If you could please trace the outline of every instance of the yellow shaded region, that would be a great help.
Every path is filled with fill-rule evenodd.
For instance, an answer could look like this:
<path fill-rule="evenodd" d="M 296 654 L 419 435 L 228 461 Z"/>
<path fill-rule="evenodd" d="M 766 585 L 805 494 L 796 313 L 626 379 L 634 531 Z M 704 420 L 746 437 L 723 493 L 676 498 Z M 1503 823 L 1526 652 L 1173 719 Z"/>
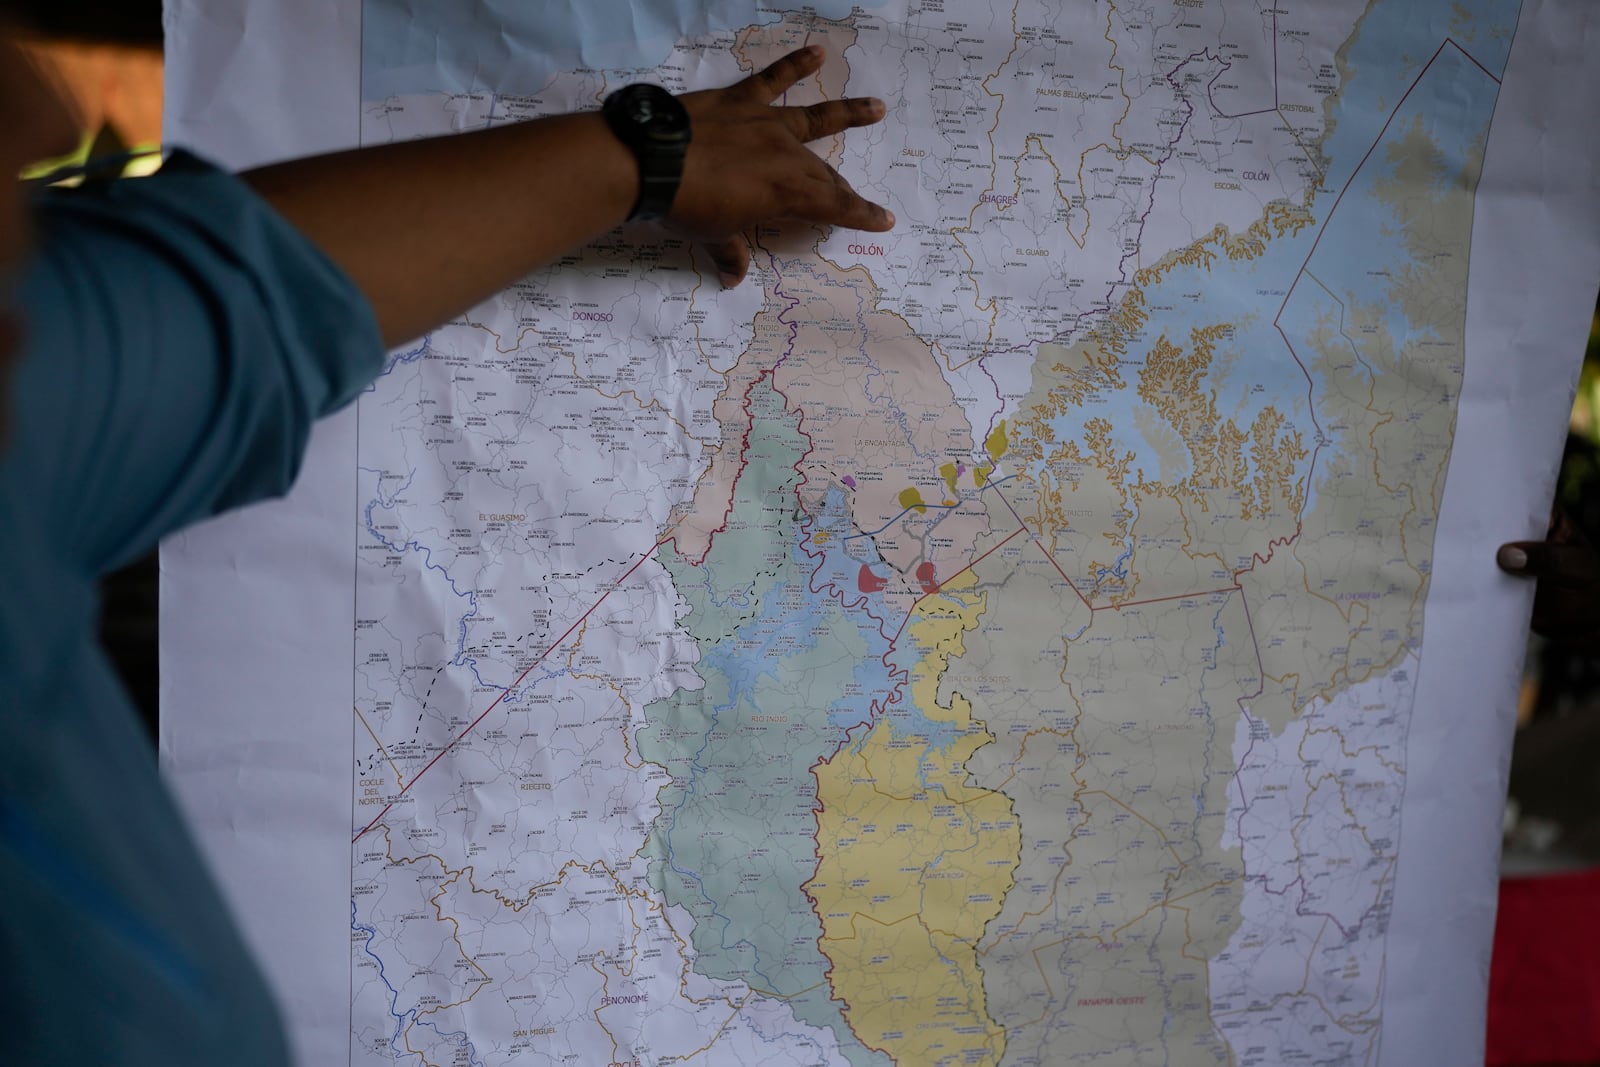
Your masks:
<path fill-rule="evenodd" d="M 915 508 L 919 513 L 926 514 L 926 507 L 919 489 L 912 487 L 900 492 L 898 499 L 903 508 L 910 509 Z"/>
<path fill-rule="evenodd" d="M 976 487 L 980 489 L 984 487 L 990 468 L 974 468 L 973 477 Z"/>
<path fill-rule="evenodd" d="M 940 469 L 940 473 L 948 487 L 950 493 L 954 494 L 957 490 L 957 485 L 960 474 L 960 467 L 954 462 L 943 465 Z"/>
<path fill-rule="evenodd" d="M 926 599 L 919 604 L 908 622 L 905 633 L 923 655 L 910 670 L 911 704 L 928 721 L 953 724 L 961 728 L 973 727 L 970 705 L 960 694 L 954 694 L 949 708 L 937 703 L 938 684 L 951 658 L 965 653 L 963 637 L 965 632 L 976 628 L 986 605 L 986 594 L 970 592 L 977 582 L 973 571 L 965 571 L 943 584 L 940 597 Z"/>
<path fill-rule="evenodd" d="M 1004 1030 L 990 1018 L 975 949 L 987 924 L 999 914 L 1020 857 L 1020 829 L 1006 795 L 967 785 L 966 763 L 976 751 L 993 740 L 964 697 L 954 693 L 948 706 L 937 703 L 938 683 L 952 656 L 963 652 L 962 634 L 976 626 L 986 604 L 969 573 L 947 583 L 942 594 L 922 601 L 906 631 L 922 655 L 910 674 L 911 703 L 923 719 L 954 728 L 954 740 L 942 729 L 937 747 L 902 716 L 885 718 L 864 739 L 819 768 L 819 866 L 807 889 L 823 921 L 822 949 L 831 962 L 830 979 L 853 1030 L 864 1043 L 903 1064 L 976 1066 L 999 1063 L 1005 1048 Z"/>
<path fill-rule="evenodd" d="M 831 539 L 831 535 L 829 531 L 825 530 L 820 530 L 815 533 L 812 538 L 812 542 L 817 545 L 823 545 L 828 543 Z"/>
<path fill-rule="evenodd" d="M 1000 459 L 1009 449 L 1009 442 L 1006 431 L 1006 420 L 1000 420 L 985 442 L 985 447 L 992 461 L 997 465 Z"/>

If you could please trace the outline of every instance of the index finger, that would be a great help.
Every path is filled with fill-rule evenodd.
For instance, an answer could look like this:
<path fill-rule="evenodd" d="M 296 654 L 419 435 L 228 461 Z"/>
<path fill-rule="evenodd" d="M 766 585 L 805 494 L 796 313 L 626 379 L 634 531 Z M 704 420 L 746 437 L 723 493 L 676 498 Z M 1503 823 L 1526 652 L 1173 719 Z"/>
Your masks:
<path fill-rule="evenodd" d="M 882 120 L 886 113 L 886 104 L 875 98 L 852 98 L 825 102 L 807 106 L 781 109 L 781 114 L 794 134 L 804 143 L 838 133 L 846 129 L 870 125 Z"/>
<path fill-rule="evenodd" d="M 738 86 L 744 93 L 759 103 L 768 104 L 777 99 L 796 83 L 822 67 L 825 50 L 819 45 L 809 45 L 788 54 L 746 79 Z"/>

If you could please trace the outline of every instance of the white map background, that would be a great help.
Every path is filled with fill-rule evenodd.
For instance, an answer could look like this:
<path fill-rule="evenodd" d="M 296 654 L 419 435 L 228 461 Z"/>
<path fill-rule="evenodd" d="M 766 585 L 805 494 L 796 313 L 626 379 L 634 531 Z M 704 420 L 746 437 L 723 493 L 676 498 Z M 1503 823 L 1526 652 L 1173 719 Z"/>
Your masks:
<path fill-rule="evenodd" d="M 820 146 L 864 192 L 893 206 L 903 225 L 883 238 L 787 231 L 757 234 L 754 284 L 723 294 L 688 248 L 605 241 L 402 353 L 360 406 L 353 853 L 351 1054 L 359 1060 L 706 1062 L 1372 1062 L 1378 1057 L 1423 613 L 1461 382 L 1477 174 L 1518 5 L 1403 6 L 1379 2 L 1262 13 L 1247 5 L 960 11 L 718 12 L 701 36 L 668 41 L 667 84 L 721 84 L 808 37 L 834 46 L 813 94 L 876 93 L 892 103 L 885 127 Z M 370 143 L 591 103 L 642 71 L 529 61 L 516 32 L 498 72 L 488 45 L 471 53 L 483 85 L 414 69 L 367 5 L 362 137 Z M 426 41 L 426 11 L 390 20 Z"/>

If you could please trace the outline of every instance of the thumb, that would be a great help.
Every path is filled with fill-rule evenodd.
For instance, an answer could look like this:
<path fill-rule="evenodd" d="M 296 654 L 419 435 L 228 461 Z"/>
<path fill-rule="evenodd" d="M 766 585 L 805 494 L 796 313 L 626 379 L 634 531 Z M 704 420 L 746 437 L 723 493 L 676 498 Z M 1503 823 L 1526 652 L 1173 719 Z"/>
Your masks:
<path fill-rule="evenodd" d="M 1501 545 L 1496 554 L 1496 562 L 1500 568 L 1510 574 L 1532 578 L 1547 577 L 1564 584 L 1592 586 L 1600 581 L 1600 569 L 1594 551 L 1586 544 L 1567 544 L 1548 541 L 1512 542 Z"/>
<path fill-rule="evenodd" d="M 1502 570 L 1514 575 L 1535 577 L 1539 574 L 1536 557 L 1542 562 L 1542 550 L 1545 546 L 1539 542 L 1513 542 L 1500 545 L 1496 554 L 1496 563 Z"/>

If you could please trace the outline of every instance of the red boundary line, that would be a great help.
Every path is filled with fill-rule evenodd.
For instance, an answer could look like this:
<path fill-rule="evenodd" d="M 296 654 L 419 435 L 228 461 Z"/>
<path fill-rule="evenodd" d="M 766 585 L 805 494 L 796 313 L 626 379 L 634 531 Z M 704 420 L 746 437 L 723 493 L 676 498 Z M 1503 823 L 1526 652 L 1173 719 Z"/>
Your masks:
<path fill-rule="evenodd" d="M 1187 599 L 1198 599 L 1215 595 L 1243 593 L 1242 586 L 1234 586 L 1197 592 L 1189 592 L 1124 603 L 1115 603 L 1098 606 L 1090 609 L 1095 612 L 1108 611 L 1121 611 L 1130 608 Z"/>
<path fill-rule="evenodd" d="M 351 838 L 353 845 L 375 826 L 400 799 L 405 796 L 421 777 L 477 727 L 503 700 L 509 693 L 516 689 L 537 666 L 567 640 L 575 630 L 585 622 L 609 596 L 624 584 L 665 542 L 657 542 L 615 582 L 554 642 L 508 687 L 500 693 L 488 707 L 430 760 L 371 821 Z"/>
<path fill-rule="evenodd" d="M 981 563 L 1018 536 L 1029 531 L 1023 526 L 1014 531 L 997 544 L 986 551 L 960 570 L 940 582 L 941 589 L 931 592 L 925 592 L 914 601 L 905 616 L 890 643 L 890 652 L 894 651 L 899 640 L 921 603 L 943 592 L 943 587 L 963 575 L 974 570 Z"/>

